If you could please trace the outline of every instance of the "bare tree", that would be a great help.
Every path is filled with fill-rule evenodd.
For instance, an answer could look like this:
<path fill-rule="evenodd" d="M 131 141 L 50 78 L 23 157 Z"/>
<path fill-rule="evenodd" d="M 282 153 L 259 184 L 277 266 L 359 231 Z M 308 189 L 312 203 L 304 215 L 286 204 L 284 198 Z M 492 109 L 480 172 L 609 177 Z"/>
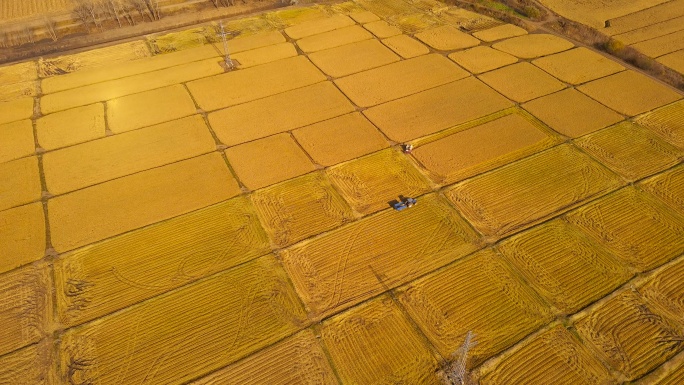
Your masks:
<path fill-rule="evenodd" d="M 49 36 L 53 41 L 57 41 L 58 39 L 56 28 L 56 22 L 52 18 L 45 16 L 44 19 L 44 25 L 45 29 Z"/>
<path fill-rule="evenodd" d="M 90 31 L 89 22 L 90 14 L 84 0 L 77 0 L 73 10 L 74 14 L 81 22 L 86 28 L 89 33 Z"/>
<path fill-rule="evenodd" d="M 108 14 L 115 18 L 120 28 L 122 27 L 121 19 L 119 15 L 119 0 L 104 0 L 101 2 L 101 6 L 105 9 Z"/>
<path fill-rule="evenodd" d="M 140 16 L 142 21 L 144 21 L 145 15 L 147 15 L 151 22 L 152 21 L 154 20 L 152 15 L 148 14 L 148 10 L 147 5 L 145 0 L 128 0 L 128 4 L 129 4 L 137 11 Z"/>
<path fill-rule="evenodd" d="M 22 30 L 23 38 L 27 40 L 26 41 L 31 43 L 35 43 L 34 36 L 34 32 L 33 27 L 29 24 L 27 23 L 22 25 Z"/>

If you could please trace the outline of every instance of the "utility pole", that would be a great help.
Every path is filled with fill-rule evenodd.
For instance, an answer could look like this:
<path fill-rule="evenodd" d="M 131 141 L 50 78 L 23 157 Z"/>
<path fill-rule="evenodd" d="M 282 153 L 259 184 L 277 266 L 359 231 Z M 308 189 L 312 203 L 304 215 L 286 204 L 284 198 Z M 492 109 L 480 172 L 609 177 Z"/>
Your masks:
<path fill-rule="evenodd" d="M 458 352 L 461 353 L 457 360 L 455 359 L 446 367 L 446 377 L 452 385 L 460 385 L 464 384 L 464 380 L 469 349 L 476 345 L 475 336 L 472 331 L 468 331 L 463 344 L 454 354 L 452 358 L 456 358 Z"/>
<path fill-rule="evenodd" d="M 229 54 L 226 36 L 232 34 L 228 32 L 225 32 L 224 27 L 222 21 L 220 23 L 220 36 L 222 37 L 225 56 L 225 63 L 227 70 L 231 70 L 235 68 L 235 64 L 234 63 L 231 59 Z"/>

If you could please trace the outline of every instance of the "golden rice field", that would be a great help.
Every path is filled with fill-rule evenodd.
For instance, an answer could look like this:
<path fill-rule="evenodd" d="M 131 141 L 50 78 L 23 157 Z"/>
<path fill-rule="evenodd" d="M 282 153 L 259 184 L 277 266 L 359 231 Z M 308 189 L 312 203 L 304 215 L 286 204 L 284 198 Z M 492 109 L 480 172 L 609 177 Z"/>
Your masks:
<path fill-rule="evenodd" d="M 3 0 L 0 4 L 0 19 L 6 20 L 17 19 L 39 15 L 69 11 L 74 5 L 74 0 Z"/>
<path fill-rule="evenodd" d="M 530 31 L 433 0 L 355 0 L 323 5 L 285 8 L 228 21 L 229 30 L 245 32 L 227 42 L 238 69 L 225 70 L 223 44 L 216 44 L 213 25 L 201 25 L 103 47 L 0 67 L 0 323 L 0 384 L 164 384 L 445 384 L 462 358 L 468 384 L 680 384 L 684 370 L 684 94 L 590 49 L 542 31 Z M 394 206 L 410 196 L 417 204 L 397 211 Z M 639 22 L 628 14 L 611 29 Z M 472 331 L 475 343 L 466 354 L 461 348 Z"/>

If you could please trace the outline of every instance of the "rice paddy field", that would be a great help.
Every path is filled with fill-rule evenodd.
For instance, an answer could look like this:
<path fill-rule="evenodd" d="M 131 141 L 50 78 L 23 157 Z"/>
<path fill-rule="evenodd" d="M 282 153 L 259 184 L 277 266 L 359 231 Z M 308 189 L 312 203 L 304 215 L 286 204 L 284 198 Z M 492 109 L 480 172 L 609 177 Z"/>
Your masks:
<path fill-rule="evenodd" d="M 0 67 L 0 326 L 0 384 L 446 384 L 445 368 L 464 357 L 461 347 L 471 331 L 476 342 L 465 358 L 468 384 L 681 384 L 684 371 L 684 94 L 597 52 L 554 35 L 526 30 L 432 0 L 356 0 L 331 4 L 286 8 L 225 22 L 229 30 L 243 32 L 227 42 L 238 69 L 225 70 L 223 46 L 196 37 L 213 29 L 208 26 L 138 38 L 124 43 Z M 418 199 L 415 206 L 399 212 L 391 206 L 408 196 Z M 611 28 L 635 23 L 626 13 Z"/>

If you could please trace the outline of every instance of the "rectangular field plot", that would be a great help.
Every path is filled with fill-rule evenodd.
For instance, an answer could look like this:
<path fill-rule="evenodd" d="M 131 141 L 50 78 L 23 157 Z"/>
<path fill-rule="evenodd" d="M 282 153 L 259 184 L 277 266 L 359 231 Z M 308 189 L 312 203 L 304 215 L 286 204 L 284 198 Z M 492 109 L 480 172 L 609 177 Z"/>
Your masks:
<path fill-rule="evenodd" d="M 103 137 L 106 135 L 105 116 L 105 106 L 102 102 L 59 112 L 42 117 L 36 120 L 36 129 L 37 137 L 40 147 L 47 150 L 51 150 Z"/>
<path fill-rule="evenodd" d="M 684 17 L 679 16 L 659 23 L 656 23 L 621 34 L 613 37 L 626 45 L 637 43 L 671 34 L 684 29 Z"/>
<path fill-rule="evenodd" d="M 520 62 L 479 75 L 479 79 L 502 94 L 510 99 L 521 103 L 529 101 L 555 92 L 564 89 L 565 85 L 550 75 L 538 68 L 528 62 Z"/>
<path fill-rule="evenodd" d="M 316 20 L 306 21 L 285 29 L 284 31 L 291 39 L 298 39 L 313 35 L 322 33 L 350 26 L 354 24 L 354 21 L 345 15 L 338 14 L 336 15 Z"/>
<path fill-rule="evenodd" d="M 658 175 L 644 182 L 640 185 L 643 189 L 655 195 L 684 216 L 684 166 L 678 166 L 678 167 Z"/>
<path fill-rule="evenodd" d="M 44 172 L 48 190 L 53 194 L 57 195 L 102 182 L 210 152 L 216 149 L 215 143 L 202 117 L 197 115 L 130 132 L 120 135 L 116 135 L 47 153 L 43 157 Z"/>
<path fill-rule="evenodd" d="M 36 201 L 41 199 L 42 189 L 40 178 L 38 160 L 36 156 L 17 159 L 4 163 L 0 163 L 0 194 L 0 211 L 27 203 Z"/>
<path fill-rule="evenodd" d="M 425 343 L 399 309 L 388 296 L 383 296 L 361 305 L 324 322 L 321 331 L 321 338 L 327 346 L 333 363 L 343 382 L 351 384 L 375 384 L 394 383 L 417 384 L 440 384 L 439 380 L 435 374 L 437 367 L 437 362 L 434 355 L 428 348 Z"/>
<path fill-rule="evenodd" d="M 574 49 L 534 60 L 532 63 L 564 82 L 576 85 L 607 76 L 620 71 L 624 70 L 624 66 L 584 47 Z"/>
<path fill-rule="evenodd" d="M 407 197 L 417 196 L 432 191 L 431 186 L 425 177 L 407 160 L 405 156 L 395 149 L 388 149 L 330 168 L 326 172 L 332 181 L 340 190 L 345 198 L 357 212 L 367 214 L 390 207 L 389 201 L 397 200 L 401 193 Z"/>
<path fill-rule="evenodd" d="M 680 30 L 663 36 L 633 44 L 632 47 L 648 56 L 653 58 L 657 57 L 683 49 L 684 49 L 684 30 L 680 29 Z"/>
<path fill-rule="evenodd" d="M 22 206 L 0 212 L 0 273 L 6 272 L 20 266 L 40 259 L 45 255 L 46 243 L 45 221 L 42 203 L 38 202 L 31 204 Z"/>
<path fill-rule="evenodd" d="M 406 96 L 467 77 L 469 74 L 445 57 L 435 54 L 431 54 L 402 61 L 352 75 L 335 81 L 338 87 L 357 105 L 361 107 L 368 107 Z"/>
<path fill-rule="evenodd" d="M 674 0 L 665 2 L 658 0 L 652 3 L 650 7 L 639 7 L 643 9 L 637 12 L 631 12 L 624 16 L 615 18 L 610 20 L 610 27 L 605 29 L 605 33 L 609 35 L 614 35 L 619 34 L 666 21 L 679 16 L 684 16 L 684 0 Z M 655 6 L 658 2 L 663 4 Z"/>
<path fill-rule="evenodd" d="M 497 248 L 522 274 L 530 285 L 562 313 L 571 314 L 609 293 L 634 275 L 600 246 L 592 242 L 579 231 L 559 218 L 503 241 Z"/>
<path fill-rule="evenodd" d="M 681 149 L 684 149 L 684 101 L 679 101 L 638 117 L 635 120 L 635 122 L 652 130 L 665 139 L 665 140 Z"/>
<path fill-rule="evenodd" d="M 469 330 L 476 334 L 477 344 L 469 352 L 468 362 L 471 366 L 477 366 L 487 359 L 513 344 L 551 320 L 552 314 L 531 289 L 519 281 L 507 265 L 493 251 L 485 250 L 398 289 L 399 300 L 407 308 L 408 312 L 439 351 L 443 357 L 449 357 L 461 346 Z"/>
<path fill-rule="evenodd" d="M 305 326 L 305 317 L 295 293 L 287 282 L 287 277 L 273 257 L 267 256 L 228 271 L 90 323 L 69 330 L 62 335 L 60 346 L 59 378 L 64 384 L 77 381 L 105 384 L 161 383 L 180 384 L 214 371 L 286 337 Z"/>
<path fill-rule="evenodd" d="M 344 76 L 395 62 L 400 60 L 400 58 L 376 39 L 370 39 L 338 47 L 309 54 L 310 60 L 325 73 L 335 78 Z M 348 60 L 353 57 L 353 60 Z"/>
<path fill-rule="evenodd" d="M 239 63 L 240 68 L 246 68 L 273 62 L 279 60 L 297 56 L 298 53 L 294 45 L 290 43 L 282 43 L 274 45 L 260 48 L 239 53 L 231 55 L 231 58 Z"/>
<path fill-rule="evenodd" d="M 489 236 L 500 237 L 522 229 L 532 224 L 573 207 L 590 198 L 598 196 L 619 187 L 622 182 L 618 177 L 590 158 L 569 146 L 562 145 L 463 182 L 455 186 L 446 193 L 475 228 Z"/>
<path fill-rule="evenodd" d="M 47 345 L 39 344 L 33 345 L 6 355 L 0 357 L 0 383 L 5 384 L 28 385 L 51 385 L 52 383 L 47 372 L 49 367 L 47 363 L 50 362 Z"/>
<path fill-rule="evenodd" d="M 231 146 L 309 125 L 354 111 L 354 107 L 344 95 L 330 82 L 323 82 L 224 109 L 210 114 L 208 118 L 211 126 L 222 143 Z"/>
<path fill-rule="evenodd" d="M 220 154 L 213 153 L 152 169 L 96 185 L 54 198 L 48 201 L 51 236 L 53 247 L 60 252 L 68 251 L 81 246 L 217 203 L 239 194 L 240 189 Z"/>
<path fill-rule="evenodd" d="M 606 246 L 613 254 L 629 263 L 641 271 L 649 270 L 661 265 L 684 252 L 684 218 L 678 215 L 648 194 L 639 191 L 634 188 L 625 188 L 582 207 L 568 214 L 567 220 L 580 228 L 600 243 Z"/>
<path fill-rule="evenodd" d="M 298 292 L 314 317 L 320 317 L 351 306 L 375 295 L 442 266 L 477 249 L 476 235 L 449 205 L 441 198 L 435 195 L 422 197 L 415 207 L 403 212 L 387 211 L 368 217 L 309 241 L 301 243 L 282 252 L 282 258 Z"/>
<path fill-rule="evenodd" d="M 325 76 L 304 56 L 298 56 L 243 70 L 230 72 L 207 78 L 194 81 L 187 84 L 189 90 L 200 108 L 206 111 L 211 111 L 230 106 L 247 102 L 316 83 L 326 80 Z"/>
<path fill-rule="evenodd" d="M 69 54 L 52 58 L 40 58 L 38 61 L 38 73 L 41 78 L 44 78 L 60 74 L 107 66 L 112 67 L 139 59 L 151 57 L 151 54 L 145 41 L 141 40 L 137 40 L 129 42 L 106 46 L 102 48 L 92 49 L 73 54 Z"/>
<path fill-rule="evenodd" d="M 298 40 L 296 44 L 303 52 L 310 53 L 345 45 L 359 41 L 372 39 L 373 37 L 368 31 L 357 25 L 347 27 L 331 31 L 324 33 L 311 36 Z"/>
<path fill-rule="evenodd" d="M 609 372 L 594 358 L 589 350 L 581 344 L 563 326 L 556 326 L 535 337 L 515 352 L 493 366 L 492 370 L 480 379 L 480 385 L 540 384 L 568 385 L 585 384 L 614 384 Z"/>
<path fill-rule="evenodd" d="M 61 323 L 69 326 L 81 323 L 123 308 L 190 282 L 248 261 L 270 251 L 268 239 L 260 224 L 254 209 L 247 198 L 240 197 L 185 215 L 68 253 L 55 262 L 55 283 L 57 298 L 57 312 Z"/>
<path fill-rule="evenodd" d="M 637 293 L 626 291 L 593 308 L 586 311 L 574 324 L 580 336 L 585 343 L 593 345 L 594 349 L 601 353 L 602 358 L 614 369 L 620 372 L 629 380 L 637 379 L 669 359 L 684 347 L 683 341 L 684 337 L 681 326 L 658 314 Z"/>
<path fill-rule="evenodd" d="M 680 321 L 684 321 L 684 260 L 681 260 L 652 275 L 647 283 L 638 289 L 640 293 L 651 302 L 657 304 L 670 313 L 673 319 Z"/>
<path fill-rule="evenodd" d="M 431 172 L 431 178 L 436 182 L 442 184 L 449 184 L 505 164 L 532 154 L 559 143 L 559 139 L 554 136 L 548 129 L 533 119 L 514 110 L 507 114 L 477 126 L 466 124 L 462 131 L 457 127 L 458 132 L 416 148 L 412 154 L 421 164 Z"/>
<path fill-rule="evenodd" d="M 631 122 L 627 121 L 583 137 L 575 141 L 576 144 L 601 161 L 602 163 L 631 181 L 640 179 L 679 164 L 684 155 L 682 151 L 664 141 L 651 131 Z"/>
<path fill-rule="evenodd" d="M 0 84 L 4 85 L 24 82 L 38 79 L 37 68 L 37 64 L 33 61 L 19 63 L 0 67 Z"/>
<path fill-rule="evenodd" d="M 322 173 L 315 172 L 301 177 L 289 180 L 280 184 L 253 192 L 250 196 L 262 221 L 263 226 L 274 244 L 279 247 L 283 247 L 339 226 L 352 220 L 354 216 L 348 205 Z"/>
<path fill-rule="evenodd" d="M 190 384 L 195 385 L 214 385 L 218 384 L 231 385 L 256 384 L 285 385 L 300 383 L 306 383 L 322 385 L 334 385 L 338 383 L 319 342 L 311 331 L 307 329 L 285 340 L 252 355 L 240 361 Z"/>
<path fill-rule="evenodd" d="M 364 111 L 364 115 L 387 135 L 391 139 L 398 142 L 403 142 L 425 136 L 513 106 L 513 103 L 496 92 L 477 79 L 470 77 L 371 108 Z M 452 108 L 455 104 L 460 108 Z"/>
<path fill-rule="evenodd" d="M 28 82 L 9 84 L 4 84 L 0 83 L 0 100 L 11 100 L 26 97 L 35 97 L 38 93 L 37 86 L 39 82 L 37 81 L 26 81 Z"/>
<path fill-rule="evenodd" d="M 0 124 L 0 143 L 2 143 L 2 147 L 0 147 L 0 163 L 31 155 L 36 152 L 36 147 L 33 136 L 33 128 L 31 120 L 21 120 L 12 123 Z"/>
<path fill-rule="evenodd" d="M 31 265 L 0 275 L 0 322 L 3 326 L 0 330 L 0 356 L 38 341 L 48 332 L 52 311 L 52 304 L 50 290 L 49 268 L 44 265 Z"/>
<path fill-rule="evenodd" d="M 23 98 L 4 101 L 0 101 L 0 124 L 8 123 L 33 117 L 34 111 L 34 98 L 30 97 Z"/>

